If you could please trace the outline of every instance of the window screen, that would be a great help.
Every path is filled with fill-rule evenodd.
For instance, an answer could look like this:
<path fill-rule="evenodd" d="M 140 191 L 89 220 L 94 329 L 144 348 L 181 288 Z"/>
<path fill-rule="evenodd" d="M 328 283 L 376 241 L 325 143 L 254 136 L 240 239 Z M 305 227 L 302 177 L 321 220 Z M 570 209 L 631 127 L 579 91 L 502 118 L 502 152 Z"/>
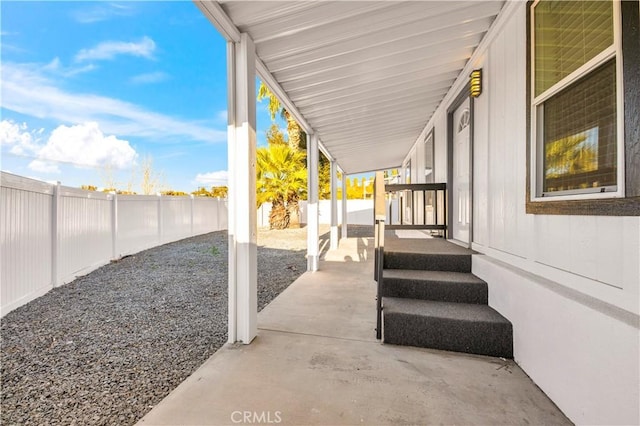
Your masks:
<path fill-rule="evenodd" d="M 535 30 L 535 96 L 539 95 L 613 44 L 613 7 L 611 1 L 542 1 L 536 5 L 534 10 Z"/>
<path fill-rule="evenodd" d="M 541 105 L 544 119 L 543 130 L 543 161 L 544 165 L 543 192 L 567 191 L 609 187 L 616 187 L 617 145 L 616 118 L 616 67 L 614 58 L 588 75 L 552 97 Z"/>

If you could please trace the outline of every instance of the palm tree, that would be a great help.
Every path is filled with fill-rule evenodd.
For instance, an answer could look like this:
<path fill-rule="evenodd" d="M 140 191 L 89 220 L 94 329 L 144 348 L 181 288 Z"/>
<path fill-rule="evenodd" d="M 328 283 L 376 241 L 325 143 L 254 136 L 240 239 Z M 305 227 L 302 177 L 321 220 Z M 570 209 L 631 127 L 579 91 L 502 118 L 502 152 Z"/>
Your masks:
<path fill-rule="evenodd" d="M 292 150 L 288 145 L 273 144 L 257 150 L 257 199 L 258 205 L 268 202 L 273 203 L 269 219 L 271 229 L 286 229 L 298 213 L 297 204 L 300 194 L 306 187 L 306 169 L 301 166 L 305 157 L 304 153 Z"/>
<path fill-rule="evenodd" d="M 263 82 L 261 82 L 259 88 L 257 100 L 268 99 L 268 109 L 271 115 L 272 122 L 274 121 L 277 114 L 280 114 L 283 119 L 287 122 L 287 126 L 288 142 L 291 149 L 295 151 L 306 148 L 306 141 L 305 139 L 306 135 L 295 119 L 281 104 L 279 100 L 269 89 Z"/>
<path fill-rule="evenodd" d="M 297 152 L 301 150 L 306 150 L 306 134 L 294 118 L 282 105 L 279 100 L 269 89 L 262 81 L 259 87 L 257 100 L 260 101 L 263 99 L 268 99 L 268 108 L 273 122 L 278 113 L 285 119 L 287 123 L 288 145 L 291 151 Z M 286 200 L 283 201 L 288 215 L 290 227 L 299 227 L 300 223 L 299 216 L 299 202 L 300 196 L 306 191 L 301 191 L 291 192 Z M 306 156 L 300 157 L 300 166 L 302 170 L 306 170 Z M 271 142 L 271 137 L 267 139 Z M 277 209 L 281 208 L 278 205 Z"/>

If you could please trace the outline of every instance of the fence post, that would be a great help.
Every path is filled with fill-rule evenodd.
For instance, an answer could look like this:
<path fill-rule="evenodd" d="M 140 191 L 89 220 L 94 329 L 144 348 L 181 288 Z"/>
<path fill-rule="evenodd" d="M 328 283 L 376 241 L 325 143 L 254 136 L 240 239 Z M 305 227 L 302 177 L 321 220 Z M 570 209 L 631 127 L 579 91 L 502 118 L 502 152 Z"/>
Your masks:
<path fill-rule="evenodd" d="M 118 234 L 118 199 L 117 194 L 115 191 L 111 193 L 112 198 L 111 199 L 111 224 L 112 246 L 112 259 L 116 259 L 119 257 L 118 252 L 117 242 Z"/>
<path fill-rule="evenodd" d="M 194 236 L 194 195 L 190 193 L 190 236 Z"/>
<path fill-rule="evenodd" d="M 222 229 L 221 212 L 221 205 L 223 201 L 222 197 L 217 197 L 216 200 L 216 229 L 214 230 L 218 231 Z"/>
<path fill-rule="evenodd" d="M 52 246 L 51 280 L 52 289 L 59 285 L 59 246 L 60 248 L 59 239 L 59 222 L 61 218 L 60 209 L 60 189 L 61 183 L 58 181 L 53 187 L 52 207 L 51 224 Z"/>
<path fill-rule="evenodd" d="M 163 220 L 162 199 L 162 194 L 158 192 L 156 195 L 157 195 L 158 199 L 158 212 L 157 216 L 158 220 L 158 244 L 161 245 L 163 241 L 162 239 L 163 233 Z"/>

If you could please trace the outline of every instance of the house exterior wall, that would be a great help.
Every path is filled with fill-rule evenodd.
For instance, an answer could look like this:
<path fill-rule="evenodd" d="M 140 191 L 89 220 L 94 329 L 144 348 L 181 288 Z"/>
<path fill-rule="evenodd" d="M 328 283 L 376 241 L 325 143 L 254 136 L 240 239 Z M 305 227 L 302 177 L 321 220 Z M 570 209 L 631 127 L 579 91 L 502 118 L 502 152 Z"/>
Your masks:
<path fill-rule="evenodd" d="M 640 422 L 639 320 L 640 286 L 640 217 L 602 216 L 534 215 L 525 213 L 526 195 L 526 3 L 514 2 L 488 36 L 489 41 L 471 59 L 472 68 L 483 68 L 483 94 L 474 100 L 473 225 L 473 248 L 481 254 L 474 257 L 473 272 L 489 283 L 489 303 L 514 324 L 514 358 L 573 422 L 599 424 L 605 423 L 636 424 Z M 435 182 L 445 182 L 447 178 L 447 109 L 464 84 L 458 81 L 438 110 L 408 156 L 413 165 L 420 161 L 420 150 L 426 132 L 435 130 Z"/>

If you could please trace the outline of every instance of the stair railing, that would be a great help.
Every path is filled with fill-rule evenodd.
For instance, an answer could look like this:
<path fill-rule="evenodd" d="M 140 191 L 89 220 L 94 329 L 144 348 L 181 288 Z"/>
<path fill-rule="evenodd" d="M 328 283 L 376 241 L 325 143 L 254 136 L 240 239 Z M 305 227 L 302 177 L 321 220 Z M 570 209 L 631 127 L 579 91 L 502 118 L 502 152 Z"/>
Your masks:
<path fill-rule="evenodd" d="M 447 226 L 446 183 L 426 183 L 424 184 L 391 184 L 385 185 L 385 191 L 388 202 L 388 213 L 386 220 L 388 230 L 403 229 L 417 229 L 437 231 L 443 237 L 447 238 Z"/>
<path fill-rule="evenodd" d="M 383 276 L 382 272 L 384 263 L 384 238 L 386 214 L 386 203 L 384 177 L 383 172 L 377 172 L 374 183 L 374 247 L 375 251 L 374 258 L 374 278 L 377 282 L 376 307 L 377 305 L 376 314 L 377 312 L 376 323 L 376 339 L 382 339 L 382 297 L 381 292 Z"/>
<path fill-rule="evenodd" d="M 376 172 L 374 184 L 374 277 L 377 283 L 376 306 L 376 339 L 382 339 L 382 313 L 384 308 L 382 304 L 383 271 L 384 267 L 384 237 L 385 229 L 393 230 L 400 229 L 416 229 L 436 231 L 443 237 L 447 237 L 446 183 L 410 184 L 385 184 L 383 172 Z M 396 218 L 394 221 L 394 206 L 396 210 Z"/>

